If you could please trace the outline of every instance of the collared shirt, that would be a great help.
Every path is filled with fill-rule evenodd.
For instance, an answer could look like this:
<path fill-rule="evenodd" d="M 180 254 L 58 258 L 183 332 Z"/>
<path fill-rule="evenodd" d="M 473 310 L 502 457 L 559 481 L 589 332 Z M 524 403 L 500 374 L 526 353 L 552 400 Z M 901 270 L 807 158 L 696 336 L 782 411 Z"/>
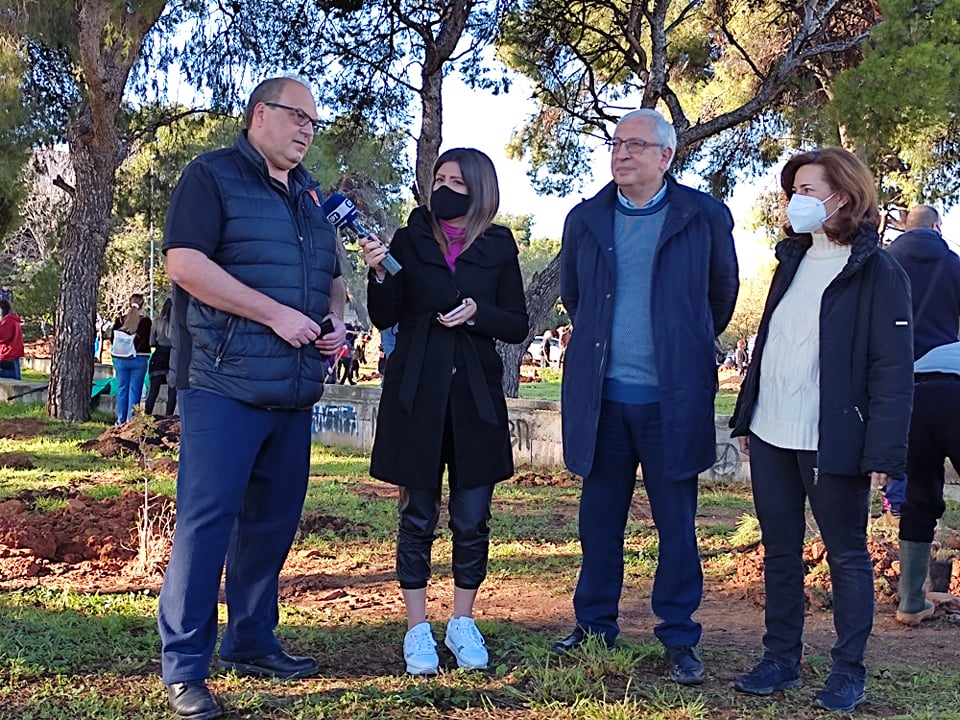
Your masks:
<path fill-rule="evenodd" d="M 617 195 L 619 202 L 623 204 L 627 208 L 635 210 L 640 209 L 645 209 L 657 204 L 665 197 L 667 190 L 667 183 L 664 181 L 662 186 L 655 196 L 642 206 L 637 205 L 627 198 L 623 194 L 619 187 L 617 189 Z"/>

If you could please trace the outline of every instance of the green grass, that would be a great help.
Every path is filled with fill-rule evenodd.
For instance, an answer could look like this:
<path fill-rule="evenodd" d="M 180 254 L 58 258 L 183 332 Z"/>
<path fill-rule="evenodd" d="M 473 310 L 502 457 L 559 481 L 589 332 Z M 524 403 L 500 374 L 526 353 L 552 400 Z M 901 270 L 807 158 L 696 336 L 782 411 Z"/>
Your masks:
<path fill-rule="evenodd" d="M 49 381 L 49 375 L 21 365 L 21 380 L 26 382 L 45 383 Z"/>
<path fill-rule="evenodd" d="M 534 487 L 513 482 L 500 483 L 495 493 L 488 577 L 479 605 L 479 622 L 492 657 L 488 672 L 457 671 L 442 640 L 450 578 L 451 539 L 444 515 L 433 547 L 434 571 L 431 600 L 443 670 L 437 677 L 417 678 L 403 675 L 401 645 L 405 624 L 392 577 L 396 534 L 396 494 L 368 477 L 368 457 L 353 451 L 314 447 L 303 521 L 321 524 L 298 537 L 294 552 L 314 556 L 317 585 L 282 603 L 278 637 L 291 652 L 315 654 L 322 664 L 319 678 L 287 683 L 214 672 L 209 685 L 227 707 L 227 718 L 246 720 L 592 720 L 826 719 L 810 705 L 829 668 L 829 657 L 810 651 L 802 668 L 806 687 L 766 699 L 737 694 L 729 682 L 737 671 L 749 668 L 756 658 L 743 650 L 760 636 L 744 638 L 711 620 L 702 646 L 711 678 L 696 689 L 678 686 L 666 680 L 661 647 L 646 629 L 631 628 L 612 653 L 593 643 L 562 659 L 547 652 L 557 621 L 524 616 L 523 600 L 533 597 L 565 619 L 582 560 L 577 535 L 578 483 Z M 159 679 L 159 638 L 156 625 L 157 598 L 154 592 L 86 593 L 54 588 L 57 577 L 39 577 L 31 590 L 0 590 L 0 720 L 170 720 Z M 112 497 L 149 479 L 151 489 L 172 495 L 174 480 L 145 473 L 131 461 L 109 461 L 77 450 L 77 443 L 101 432 L 105 425 L 46 422 L 48 432 L 33 438 L 1 441 L 5 452 L 25 452 L 36 459 L 34 475 L 0 474 L 0 496 L 55 487 L 83 489 L 96 497 Z M 960 719 L 960 670 L 941 647 L 929 662 L 906 663 L 895 651 L 871 661 L 867 687 L 869 701 L 857 718 Z M 736 570 L 736 548 L 759 539 L 747 485 L 718 481 L 702 483 L 697 531 L 708 588 L 721 586 Z M 625 536 L 625 599 L 649 612 L 649 594 L 658 554 L 657 532 L 646 513 L 631 516 Z M 317 602 L 334 579 L 352 594 L 350 602 Z M 30 510 L 36 514 L 62 506 L 63 494 L 39 495 Z M 43 418 L 42 408 L 0 406 L 0 417 L 24 416 Z M 723 596 L 731 614 L 744 611 L 746 601 L 733 594 Z M 944 623 L 942 645 L 950 648 L 955 628 Z M 948 502 L 948 523 L 960 517 L 960 504 Z M 645 616 L 639 624 L 652 627 L 657 619 Z M 221 604 L 218 618 L 221 628 L 227 617 Z M 499 615 L 499 607 L 514 611 L 510 618 Z M 641 483 L 636 491 L 640 503 L 645 497 Z"/>

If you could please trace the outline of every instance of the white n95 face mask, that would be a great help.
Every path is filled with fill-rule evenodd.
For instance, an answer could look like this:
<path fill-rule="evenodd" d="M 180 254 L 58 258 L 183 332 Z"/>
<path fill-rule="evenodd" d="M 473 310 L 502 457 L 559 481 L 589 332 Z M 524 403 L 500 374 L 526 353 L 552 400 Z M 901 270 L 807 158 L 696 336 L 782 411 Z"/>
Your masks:
<path fill-rule="evenodd" d="M 827 216 L 825 202 L 833 197 L 836 193 L 832 194 L 822 201 L 816 197 L 794 193 L 790 200 L 787 209 L 787 217 L 794 231 L 801 233 L 809 233 L 816 230 L 840 208 Z"/>

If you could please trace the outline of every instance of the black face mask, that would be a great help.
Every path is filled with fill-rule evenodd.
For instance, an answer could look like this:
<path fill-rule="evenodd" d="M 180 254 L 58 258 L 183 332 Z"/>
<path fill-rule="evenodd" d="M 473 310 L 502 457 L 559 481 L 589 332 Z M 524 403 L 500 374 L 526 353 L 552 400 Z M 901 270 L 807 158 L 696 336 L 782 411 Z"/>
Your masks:
<path fill-rule="evenodd" d="M 461 217 L 467 214 L 471 204 L 470 196 L 456 192 L 444 184 L 432 192 L 430 200 L 430 209 L 437 218 L 443 220 L 449 220 Z"/>

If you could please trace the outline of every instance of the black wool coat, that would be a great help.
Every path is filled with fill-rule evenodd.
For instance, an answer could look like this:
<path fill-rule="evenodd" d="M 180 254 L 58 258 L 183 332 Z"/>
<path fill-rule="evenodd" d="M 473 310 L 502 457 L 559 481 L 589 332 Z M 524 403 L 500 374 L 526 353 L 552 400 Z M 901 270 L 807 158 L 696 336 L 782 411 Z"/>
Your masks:
<path fill-rule="evenodd" d="M 852 243 L 851 254 L 843 270 L 824 290 L 820 311 L 820 386 L 818 468 L 821 473 L 855 476 L 877 471 L 898 479 L 904 475 L 908 433 L 914 388 L 911 297 L 908 279 L 902 268 L 879 246 L 876 229 L 864 225 Z M 776 245 L 778 262 L 759 327 L 754 353 L 730 423 L 732 437 L 748 435 L 760 387 L 763 357 L 771 316 L 788 289 L 810 244 L 806 241 L 790 237 Z"/>
<path fill-rule="evenodd" d="M 402 266 L 402 271 L 378 284 L 372 274 L 368 286 L 368 307 L 372 321 L 380 330 L 399 323 L 395 349 L 387 359 L 371 461 L 371 476 L 387 482 L 406 487 L 436 487 L 441 479 L 445 426 L 452 442 L 451 468 L 459 487 L 477 487 L 502 481 L 513 475 L 513 461 L 502 382 L 503 369 L 494 341 L 522 343 L 529 328 L 516 242 L 508 229 L 493 224 L 456 259 L 456 273 L 451 272 L 431 231 L 428 209 L 419 206 L 411 214 L 407 226 L 396 231 L 389 250 Z M 435 317 L 456 307 L 463 298 L 472 298 L 478 306 L 472 325 L 444 328 Z"/>

